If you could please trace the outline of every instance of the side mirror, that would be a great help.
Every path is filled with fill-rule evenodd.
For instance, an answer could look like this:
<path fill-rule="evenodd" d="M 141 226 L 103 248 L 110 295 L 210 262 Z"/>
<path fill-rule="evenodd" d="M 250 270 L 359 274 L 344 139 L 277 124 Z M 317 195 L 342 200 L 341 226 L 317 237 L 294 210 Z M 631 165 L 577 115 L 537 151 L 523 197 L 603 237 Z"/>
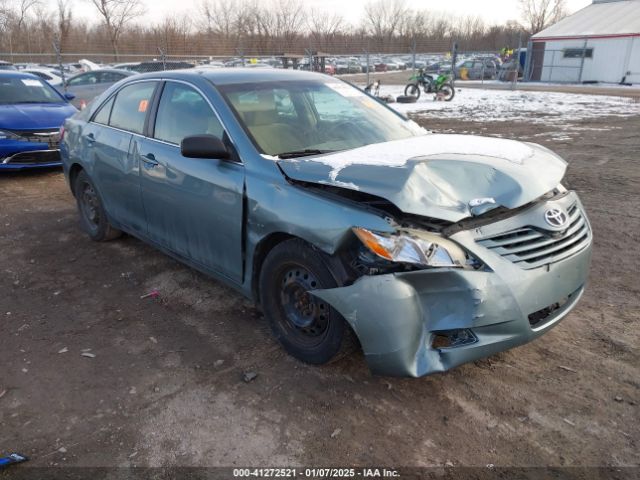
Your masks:
<path fill-rule="evenodd" d="M 218 137 L 211 135 L 203 134 L 201 135 L 195 135 L 184 138 L 181 143 L 181 153 L 184 157 L 191 158 L 224 159 L 230 159 L 230 153 L 222 141 Z"/>
<path fill-rule="evenodd" d="M 75 94 L 69 92 L 65 92 L 64 95 L 65 99 L 69 100 L 70 101 L 77 97 L 75 96 L 77 95 L 73 95 Z"/>

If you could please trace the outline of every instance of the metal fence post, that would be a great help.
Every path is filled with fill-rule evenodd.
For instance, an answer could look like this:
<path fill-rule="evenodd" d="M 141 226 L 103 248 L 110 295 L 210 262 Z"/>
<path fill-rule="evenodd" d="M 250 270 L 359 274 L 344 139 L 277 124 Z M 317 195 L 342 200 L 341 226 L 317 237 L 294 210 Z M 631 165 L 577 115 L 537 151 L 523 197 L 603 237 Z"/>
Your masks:
<path fill-rule="evenodd" d="M 368 86 L 370 83 L 370 69 L 369 65 L 370 65 L 369 57 L 369 53 L 368 49 L 365 50 L 366 62 L 366 85 Z"/>
<path fill-rule="evenodd" d="M 455 86 L 455 82 L 456 76 L 455 70 L 457 61 L 458 51 L 458 43 L 454 41 L 453 43 L 451 56 L 451 60 L 452 64 L 451 65 L 451 82 L 452 86 Z"/>
<path fill-rule="evenodd" d="M 531 81 L 533 61 L 533 43 L 530 39 L 527 45 L 527 50 L 525 63 L 523 76 L 523 80 L 528 82 Z"/>
<path fill-rule="evenodd" d="M 578 83 L 582 83 L 583 73 L 584 66 L 586 53 L 586 49 L 588 41 L 589 40 L 585 39 L 582 51 L 582 55 L 580 68 L 578 80 Z"/>
<path fill-rule="evenodd" d="M 163 71 L 166 71 L 166 58 L 165 51 L 159 47 L 158 46 L 158 50 L 160 54 L 161 60 L 163 67 Z"/>
<path fill-rule="evenodd" d="M 522 47 L 522 34 L 520 33 L 518 37 L 518 48 L 516 52 L 517 57 L 514 59 L 514 63 L 515 71 L 514 78 L 512 82 L 512 90 L 515 90 L 517 87 L 518 76 L 520 65 L 520 51 Z"/>
<path fill-rule="evenodd" d="M 65 76 L 62 59 L 60 45 L 60 41 L 57 33 L 54 38 L 53 45 L 54 50 L 56 55 L 57 62 L 61 73 L 62 85 L 64 91 L 66 92 L 67 88 Z"/>
<path fill-rule="evenodd" d="M 412 67 L 413 75 L 415 75 L 416 65 L 416 43 L 415 36 L 412 41 L 412 46 L 410 49 L 411 55 L 412 53 Z"/>

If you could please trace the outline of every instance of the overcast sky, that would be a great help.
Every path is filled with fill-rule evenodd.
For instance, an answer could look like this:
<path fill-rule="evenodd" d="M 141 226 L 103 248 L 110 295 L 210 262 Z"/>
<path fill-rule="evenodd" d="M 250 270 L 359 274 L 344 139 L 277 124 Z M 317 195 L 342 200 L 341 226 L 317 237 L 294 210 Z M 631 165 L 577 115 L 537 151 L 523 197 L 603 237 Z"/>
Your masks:
<path fill-rule="evenodd" d="M 407 2 L 410 7 L 441 11 L 455 15 L 473 15 L 482 17 L 489 23 L 502 23 L 511 19 L 519 19 L 520 15 L 518 0 L 414 0 Z M 189 8 L 195 12 L 201 0 L 143 0 L 147 7 L 147 13 L 146 18 L 154 24 L 169 15 L 187 13 Z M 326 11 L 340 12 L 350 23 L 358 23 L 364 5 L 369 0 L 302 0 L 304 4 Z M 73 0 L 75 16 L 90 19 L 95 17 L 95 11 L 89 0 Z M 567 0 L 571 13 L 590 4 L 592 0 Z M 52 6 L 56 5 L 56 0 L 44 0 Z"/>

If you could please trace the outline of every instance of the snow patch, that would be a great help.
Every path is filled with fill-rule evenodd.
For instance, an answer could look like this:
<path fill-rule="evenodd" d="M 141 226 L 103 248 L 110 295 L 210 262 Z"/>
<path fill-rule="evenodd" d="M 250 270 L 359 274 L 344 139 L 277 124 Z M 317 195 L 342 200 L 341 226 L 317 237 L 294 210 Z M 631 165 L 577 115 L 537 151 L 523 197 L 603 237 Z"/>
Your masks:
<path fill-rule="evenodd" d="M 391 104 L 390 106 L 399 112 L 425 118 L 434 117 L 481 122 L 500 122 L 519 121 L 561 127 L 570 122 L 605 116 L 634 116 L 640 114 L 640 105 L 635 99 L 623 97 L 549 92 L 469 89 L 463 87 L 456 88 L 456 95 L 452 102 L 435 102 L 432 94 L 423 94 L 415 104 Z M 398 85 L 383 85 L 380 95 L 391 95 L 395 97 L 403 94 L 404 86 Z"/>

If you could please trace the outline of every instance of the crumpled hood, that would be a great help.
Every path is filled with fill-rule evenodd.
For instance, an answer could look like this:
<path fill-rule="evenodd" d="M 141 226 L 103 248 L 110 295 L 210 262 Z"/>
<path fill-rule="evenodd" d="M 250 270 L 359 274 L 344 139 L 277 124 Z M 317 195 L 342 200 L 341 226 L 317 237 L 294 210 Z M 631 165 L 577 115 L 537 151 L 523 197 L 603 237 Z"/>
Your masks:
<path fill-rule="evenodd" d="M 322 156 L 283 160 L 277 161 L 286 176 L 294 180 L 331 185 L 364 192 L 384 198 L 406 213 L 456 222 L 472 215 L 469 202 L 478 199 L 493 198 L 496 206 L 516 208 L 534 200 L 556 187 L 565 175 L 566 162 L 549 150 L 539 145 L 503 139 L 465 135 L 431 134 L 402 140 L 369 145 L 355 149 Z"/>
<path fill-rule="evenodd" d="M 59 128 L 63 124 L 65 119 L 78 111 L 70 104 L 61 101 L 60 103 L 18 104 L 0 105 L 0 129 L 17 130 L 30 130 Z"/>

